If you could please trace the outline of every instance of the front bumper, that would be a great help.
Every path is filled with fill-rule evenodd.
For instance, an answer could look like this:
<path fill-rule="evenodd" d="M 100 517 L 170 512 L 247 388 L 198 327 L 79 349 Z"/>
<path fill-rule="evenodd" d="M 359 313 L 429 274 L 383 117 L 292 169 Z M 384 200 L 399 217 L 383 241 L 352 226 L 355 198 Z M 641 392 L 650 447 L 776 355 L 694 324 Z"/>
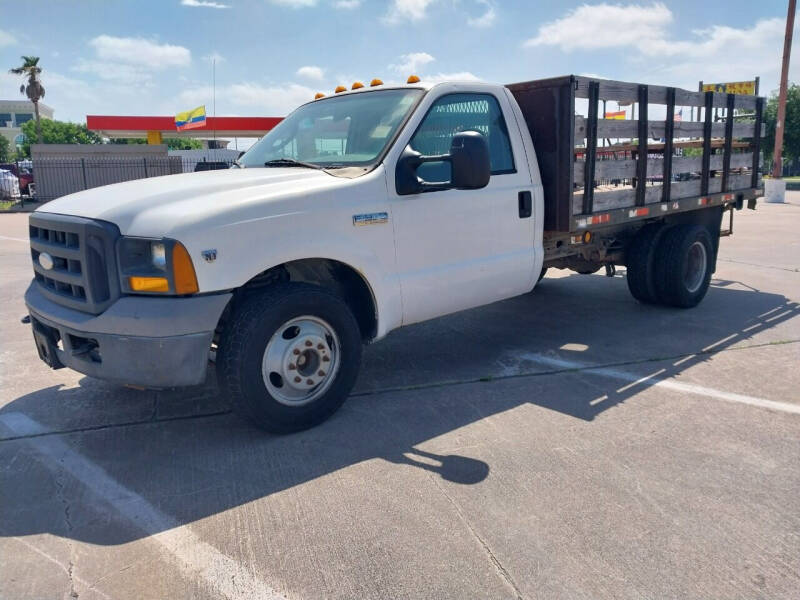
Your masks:
<path fill-rule="evenodd" d="M 67 367 L 90 376 L 120 383 L 160 388 L 199 384 L 204 381 L 213 333 L 224 309 L 232 295 L 228 293 L 180 298 L 168 297 L 122 296 L 100 315 L 93 315 L 62 306 L 44 296 L 33 281 L 25 293 L 25 301 L 29 311 L 37 348 L 41 358 L 53 368 Z"/>

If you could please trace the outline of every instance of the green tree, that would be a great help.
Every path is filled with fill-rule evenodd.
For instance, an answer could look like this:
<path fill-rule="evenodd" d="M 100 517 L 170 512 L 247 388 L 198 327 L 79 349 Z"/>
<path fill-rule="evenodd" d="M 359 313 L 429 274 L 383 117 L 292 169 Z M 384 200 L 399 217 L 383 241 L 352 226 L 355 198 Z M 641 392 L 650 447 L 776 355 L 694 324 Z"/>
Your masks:
<path fill-rule="evenodd" d="M 40 123 L 39 102 L 45 95 L 45 89 L 39 78 L 42 70 L 38 65 L 39 57 L 31 56 L 21 56 L 23 63 L 20 67 L 11 68 L 9 72 L 16 75 L 22 75 L 27 81 L 20 86 L 20 93 L 25 94 L 34 105 L 37 139 L 41 144 L 43 138 Z"/>
<path fill-rule="evenodd" d="M 189 138 L 164 138 L 163 142 L 168 146 L 168 149 L 173 150 L 202 149 L 203 145 L 200 140 Z M 146 144 L 146 138 L 110 138 L 108 143 L 115 144 Z"/>
<path fill-rule="evenodd" d="M 793 84 L 788 87 L 787 93 L 786 116 L 784 127 L 784 141 L 782 155 L 784 159 L 795 159 L 800 157 L 800 85 Z M 766 135 L 762 142 L 762 147 L 765 157 L 770 160 L 773 154 L 775 141 L 775 132 L 777 119 L 778 97 L 777 91 L 773 93 L 768 100 L 765 111 Z"/>
<path fill-rule="evenodd" d="M 8 162 L 12 160 L 11 145 L 8 139 L 4 136 L 0 134 L 0 162 Z"/>
<path fill-rule="evenodd" d="M 87 129 L 86 125 L 47 119 L 42 119 L 40 126 L 42 143 L 49 144 L 101 144 L 103 139 L 97 134 Z M 30 158 L 30 151 L 31 141 L 34 137 L 36 125 L 35 121 L 28 121 L 21 126 L 24 139 L 21 149 L 22 156 Z"/>

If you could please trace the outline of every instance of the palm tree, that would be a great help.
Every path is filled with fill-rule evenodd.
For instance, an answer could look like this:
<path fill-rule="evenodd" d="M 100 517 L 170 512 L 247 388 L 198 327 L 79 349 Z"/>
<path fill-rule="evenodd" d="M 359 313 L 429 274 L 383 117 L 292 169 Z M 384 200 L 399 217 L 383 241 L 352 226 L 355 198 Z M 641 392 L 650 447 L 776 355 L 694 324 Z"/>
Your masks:
<path fill-rule="evenodd" d="M 21 56 L 23 63 L 20 67 L 9 69 L 11 74 L 21 75 L 27 79 L 27 83 L 20 86 L 20 92 L 28 97 L 34 106 L 38 142 L 41 143 L 42 139 L 39 108 L 38 104 L 40 99 L 45 96 L 45 90 L 39 78 L 42 69 L 38 65 L 39 57 L 31 56 Z"/>

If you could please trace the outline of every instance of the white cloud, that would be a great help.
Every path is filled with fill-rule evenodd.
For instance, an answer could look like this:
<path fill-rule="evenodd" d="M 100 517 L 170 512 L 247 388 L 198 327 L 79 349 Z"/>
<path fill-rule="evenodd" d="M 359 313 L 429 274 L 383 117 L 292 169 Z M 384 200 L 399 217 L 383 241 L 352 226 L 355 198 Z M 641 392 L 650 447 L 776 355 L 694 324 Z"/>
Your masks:
<path fill-rule="evenodd" d="M 426 12 L 428 8 L 435 0 L 393 0 L 392 4 L 387 14 L 384 18 L 384 21 L 391 24 L 410 21 L 418 21 L 423 19 L 427 16 Z"/>
<path fill-rule="evenodd" d="M 362 4 L 362 0 L 337 0 L 333 3 L 335 8 L 349 10 L 357 8 Z"/>
<path fill-rule="evenodd" d="M 194 7 L 200 7 L 220 9 L 226 9 L 231 7 L 228 5 L 212 1 L 202 0 L 181 0 L 181 5 L 185 6 Z"/>
<path fill-rule="evenodd" d="M 496 12 L 493 4 L 488 0 L 476 0 L 477 3 L 485 7 L 483 14 L 477 17 L 471 17 L 467 19 L 467 24 L 473 27 L 484 28 L 492 26 L 496 19 Z"/>
<path fill-rule="evenodd" d="M 722 25 L 692 31 L 681 39 L 671 35 L 668 28 L 675 18 L 664 3 L 623 5 L 603 3 L 592 5 L 584 5 L 568 12 L 561 18 L 541 26 L 536 36 L 524 42 L 525 47 L 555 46 L 563 51 L 631 48 L 637 50 L 628 56 L 628 61 L 639 66 L 644 73 L 638 77 L 656 83 L 673 82 L 677 85 L 690 89 L 694 89 L 699 79 L 707 81 L 728 81 L 749 80 L 760 74 L 763 86 L 759 93 L 768 94 L 777 80 L 782 52 L 785 19 L 780 18 L 760 19 L 751 26 L 740 28 Z M 793 61 L 789 78 L 798 77 L 800 66 Z"/>
<path fill-rule="evenodd" d="M 223 112 L 220 108 L 220 101 L 224 100 L 227 105 L 253 108 L 255 114 L 273 116 L 284 116 L 302 104 L 312 100 L 316 91 L 305 86 L 294 83 L 267 86 L 253 83 L 238 83 L 224 86 L 217 86 L 216 94 L 218 107 L 218 113 Z M 213 91 L 209 85 L 185 90 L 178 96 L 178 106 L 200 105 L 204 103 L 210 105 Z M 225 108 L 225 114 L 234 112 Z"/>
<path fill-rule="evenodd" d="M 647 43 L 665 37 L 665 28 L 673 19 L 672 12 L 662 3 L 647 5 L 625 5 L 601 3 L 593 5 L 583 5 L 568 12 L 564 17 L 542 25 L 539 29 L 537 35 L 524 43 L 525 47 L 544 46 L 557 46 L 566 51 L 577 49 L 594 49 L 630 46 L 645 47 Z"/>
<path fill-rule="evenodd" d="M 17 40 L 13 35 L 3 30 L 0 30 L 0 47 L 9 46 L 16 44 Z"/>
<path fill-rule="evenodd" d="M 433 56 L 425 52 L 419 52 L 401 55 L 400 58 L 401 63 L 389 65 L 389 69 L 402 74 L 412 73 L 416 73 L 421 70 L 424 66 L 435 60 Z"/>
<path fill-rule="evenodd" d="M 146 86 L 151 84 L 152 80 L 152 72 L 135 65 L 126 64 L 95 60 L 79 59 L 72 68 L 73 72 L 90 74 L 94 79 L 131 86 L 132 85 Z M 45 77 L 49 80 L 49 73 Z"/>
<path fill-rule="evenodd" d="M 316 81 L 322 81 L 324 76 L 324 70 L 317 66 L 302 66 L 296 71 L 296 75 L 303 78 Z"/>
<path fill-rule="evenodd" d="M 468 71 L 461 71 L 463 72 L 439 73 L 423 77 L 423 80 L 428 82 L 437 83 L 445 81 L 468 81 L 479 82 L 484 80 Z"/>
<path fill-rule="evenodd" d="M 94 48 L 99 59 L 120 63 L 140 66 L 152 70 L 159 70 L 170 67 L 188 66 L 191 62 L 191 52 L 186 48 L 181 46 L 166 44 L 160 44 L 154 41 L 142 38 L 133 38 L 115 37 L 104 34 L 94 38 L 89 43 Z"/>
<path fill-rule="evenodd" d="M 316 5 L 317 0 L 268 0 L 273 4 L 294 8 L 298 8 L 309 7 Z"/>

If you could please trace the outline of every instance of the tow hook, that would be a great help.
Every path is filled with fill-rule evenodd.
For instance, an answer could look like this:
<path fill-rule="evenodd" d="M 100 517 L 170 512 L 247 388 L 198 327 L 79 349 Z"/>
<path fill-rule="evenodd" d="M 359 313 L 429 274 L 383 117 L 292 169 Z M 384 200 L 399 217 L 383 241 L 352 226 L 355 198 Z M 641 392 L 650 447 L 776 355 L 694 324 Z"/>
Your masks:
<path fill-rule="evenodd" d="M 611 264 L 606 264 L 605 266 L 606 276 L 609 277 L 614 277 L 616 273 L 616 269 L 615 265 Z"/>
<path fill-rule="evenodd" d="M 30 315 L 24 315 L 20 320 L 21 323 L 24 324 L 29 324 L 31 323 L 31 319 Z"/>

